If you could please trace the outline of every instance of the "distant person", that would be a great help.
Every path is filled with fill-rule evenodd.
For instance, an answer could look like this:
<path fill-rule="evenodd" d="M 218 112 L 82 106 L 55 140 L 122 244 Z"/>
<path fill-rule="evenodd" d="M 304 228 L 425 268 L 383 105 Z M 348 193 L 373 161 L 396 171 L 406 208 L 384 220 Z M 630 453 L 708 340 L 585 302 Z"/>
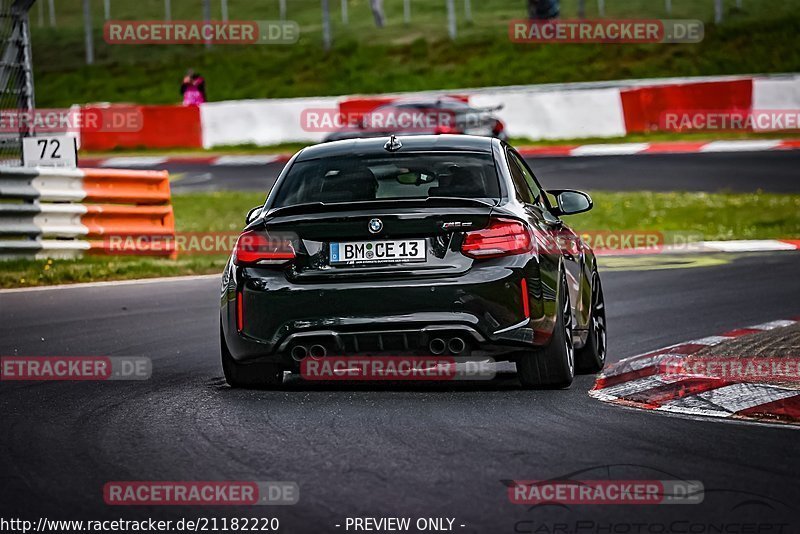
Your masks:
<path fill-rule="evenodd" d="M 374 17 L 375 23 L 377 28 L 383 28 L 385 24 L 385 17 L 383 5 L 383 0 L 370 0 L 370 6 Z"/>
<path fill-rule="evenodd" d="M 205 81 L 201 76 L 190 69 L 184 78 L 181 87 L 181 93 L 183 97 L 183 105 L 188 106 L 199 105 L 206 102 Z"/>
<path fill-rule="evenodd" d="M 528 12 L 529 19 L 534 20 L 545 20 L 558 18 L 560 14 L 560 9 L 559 0 L 527 0 Z"/>

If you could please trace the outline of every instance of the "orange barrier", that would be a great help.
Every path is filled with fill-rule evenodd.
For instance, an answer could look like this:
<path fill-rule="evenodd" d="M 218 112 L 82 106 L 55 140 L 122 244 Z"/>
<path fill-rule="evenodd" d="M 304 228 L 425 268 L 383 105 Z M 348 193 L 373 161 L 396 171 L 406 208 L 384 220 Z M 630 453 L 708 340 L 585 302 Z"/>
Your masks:
<path fill-rule="evenodd" d="M 103 204 L 85 204 L 86 211 L 81 218 L 81 223 L 86 227 L 89 237 L 102 237 L 102 240 L 90 240 L 89 254 L 98 255 L 136 255 L 177 257 L 175 246 L 175 223 L 168 175 L 168 171 L 147 171 L 102 169 L 82 169 L 85 201 L 99 201 Z"/>
<path fill-rule="evenodd" d="M 141 171 L 106 169 L 83 169 L 83 188 L 86 194 L 86 200 L 104 202 L 139 204 L 160 204 L 169 203 L 171 198 L 169 182 L 169 176 L 167 171 Z"/>
<path fill-rule="evenodd" d="M 148 236 L 156 236 L 175 235 L 173 206 L 131 206 L 109 205 L 87 205 L 87 211 L 81 218 L 81 223 L 88 228 L 88 236 L 92 237 L 112 235 L 123 236 L 141 235 Z"/>

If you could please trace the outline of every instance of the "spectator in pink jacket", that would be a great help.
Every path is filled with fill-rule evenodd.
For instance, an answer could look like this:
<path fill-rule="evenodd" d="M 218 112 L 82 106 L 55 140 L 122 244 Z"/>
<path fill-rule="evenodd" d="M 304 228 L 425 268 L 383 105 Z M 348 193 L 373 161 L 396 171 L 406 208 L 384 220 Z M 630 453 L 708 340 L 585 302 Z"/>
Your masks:
<path fill-rule="evenodd" d="M 204 78 L 191 70 L 189 70 L 184 78 L 180 89 L 183 97 L 183 105 L 186 106 L 198 105 L 206 102 L 205 83 Z"/>

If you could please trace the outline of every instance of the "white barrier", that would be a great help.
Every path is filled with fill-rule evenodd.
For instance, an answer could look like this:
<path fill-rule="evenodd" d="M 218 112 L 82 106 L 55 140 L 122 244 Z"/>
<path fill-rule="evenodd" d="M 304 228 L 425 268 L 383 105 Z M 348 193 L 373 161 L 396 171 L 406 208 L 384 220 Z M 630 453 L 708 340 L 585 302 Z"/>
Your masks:
<path fill-rule="evenodd" d="M 752 109 L 756 111 L 779 110 L 788 114 L 800 114 L 800 75 L 793 78 L 781 79 L 757 78 L 753 79 L 753 102 Z M 773 131 L 771 127 L 763 128 L 758 121 L 754 121 L 754 131 Z"/>
<path fill-rule="evenodd" d="M 590 89 L 581 90 L 549 92 L 529 91 L 517 91 L 497 93 L 483 92 L 473 95 L 470 100 L 470 104 L 480 107 L 504 106 L 495 114 L 505 123 L 507 133 L 513 137 L 525 137 L 533 139 L 556 139 L 625 136 L 626 130 L 619 89 Z"/>
<path fill-rule="evenodd" d="M 288 142 L 321 142 L 326 134 L 305 131 L 301 122 L 302 112 L 307 109 L 320 108 L 338 109 L 339 97 L 322 97 L 320 98 L 302 98 L 232 101 L 203 104 L 200 109 L 204 148 L 210 148 L 215 146 L 253 144 L 261 146 L 278 144 Z"/>
<path fill-rule="evenodd" d="M 783 79 L 761 78 L 754 78 L 753 83 L 753 110 L 796 110 L 800 109 L 800 75 L 792 77 L 788 77 Z"/>
<path fill-rule="evenodd" d="M 612 137 L 626 135 L 619 89 L 608 88 L 552 92 L 527 90 L 491 92 L 483 90 L 471 96 L 471 103 L 478 107 L 504 106 L 496 115 L 505 123 L 510 136 L 549 139 L 591 137 Z M 203 104 L 200 110 L 204 148 L 229 145 L 252 144 L 262 146 L 291 142 L 320 142 L 325 138 L 325 133 L 307 131 L 302 124 L 302 112 L 311 109 L 338 109 L 340 97 L 233 101 Z"/>

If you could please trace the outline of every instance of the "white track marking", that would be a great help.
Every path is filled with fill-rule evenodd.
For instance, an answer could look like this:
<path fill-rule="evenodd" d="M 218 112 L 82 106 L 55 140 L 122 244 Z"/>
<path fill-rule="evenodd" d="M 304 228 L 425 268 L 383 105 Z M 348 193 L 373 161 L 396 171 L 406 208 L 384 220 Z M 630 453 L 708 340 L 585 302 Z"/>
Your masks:
<path fill-rule="evenodd" d="M 149 278 L 143 279 L 110 281 L 68 284 L 5 289 L 0 290 L 0 295 L 12 293 L 60 290 L 94 288 L 99 287 L 148 284 L 165 283 L 175 283 L 193 281 L 214 279 L 215 278 L 220 279 L 222 274 L 213 274 L 209 275 L 199 275 L 168 277 Z"/>
<path fill-rule="evenodd" d="M 169 158 L 167 157 L 113 157 L 102 161 L 99 165 L 101 167 L 120 167 L 124 168 L 129 167 L 145 167 L 161 165 L 167 162 Z"/>
<path fill-rule="evenodd" d="M 650 143 L 626 143 L 622 144 L 598 144 L 584 145 L 577 147 L 571 151 L 570 156 L 593 156 L 616 155 L 626 155 L 637 154 L 649 148 Z"/>
<path fill-rule="evenodd" d="M 700 148 L 700 152 L 715 152 L 762 151 L 775 149 L 782 145 L 782 140 L 735 140 L 731 141 L 716 141 L 708 143 Z"/>

